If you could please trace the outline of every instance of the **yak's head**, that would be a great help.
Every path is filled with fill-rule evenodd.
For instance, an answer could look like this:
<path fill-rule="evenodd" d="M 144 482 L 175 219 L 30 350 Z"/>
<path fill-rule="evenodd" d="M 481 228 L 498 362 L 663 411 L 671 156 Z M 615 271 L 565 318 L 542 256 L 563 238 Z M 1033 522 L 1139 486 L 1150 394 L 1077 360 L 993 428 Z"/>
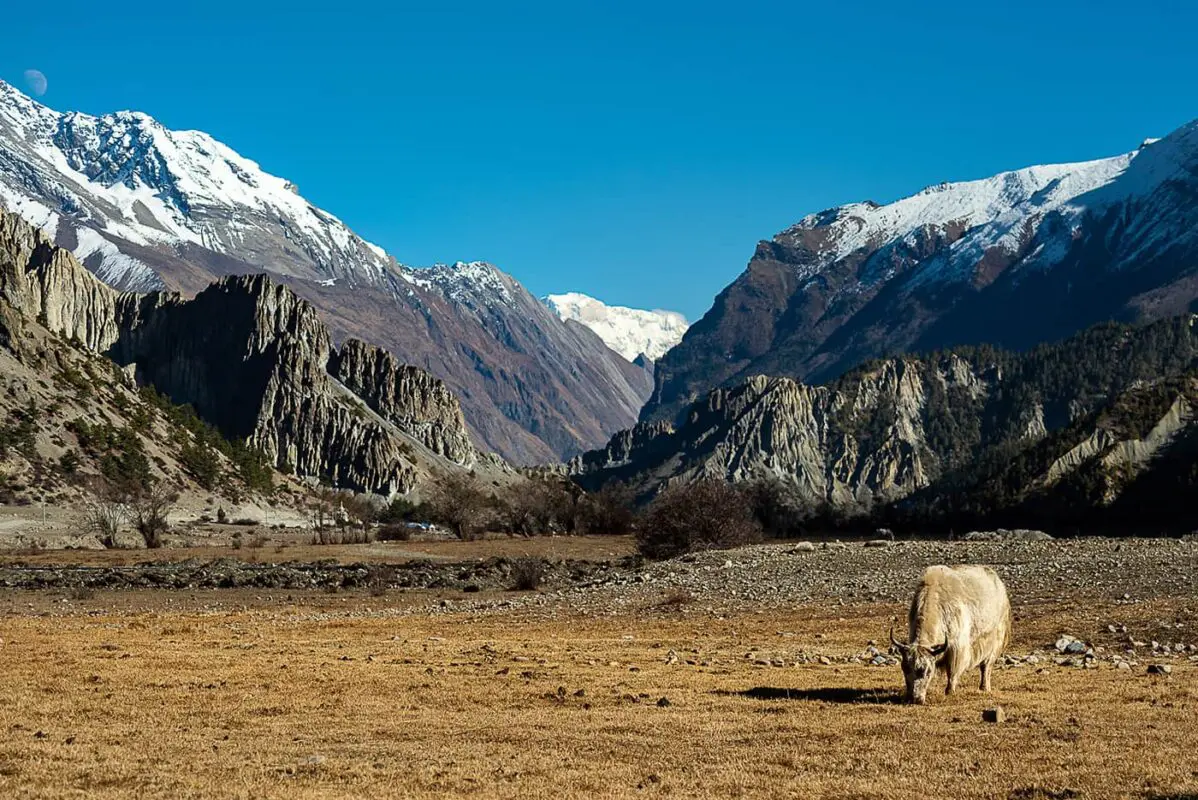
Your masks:
<path fill-rule="evenodd" d="M 906 687 L 905 699 L 910 703 L 923 704 L 927 702 L 927 694 L 928 688 L 936 672 L 938 663 L 948 646 L 947 642 L 930 647 L 899 642 L 891 628 L 890 635 L 891 643 L 901 655 Z"/>

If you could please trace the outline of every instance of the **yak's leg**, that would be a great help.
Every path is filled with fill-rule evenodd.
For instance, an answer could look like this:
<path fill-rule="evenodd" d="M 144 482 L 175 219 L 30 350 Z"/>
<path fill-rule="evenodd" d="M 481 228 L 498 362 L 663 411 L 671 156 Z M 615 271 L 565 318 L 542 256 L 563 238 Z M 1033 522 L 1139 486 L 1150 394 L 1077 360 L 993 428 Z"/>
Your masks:
<path fill-rule="evenodd" d="M 981 675 L 981 683 L 980 687 L 982 692 L 990 692 L 992 676 L 995 659 L 992 655 L 983 662 L 980 667 Z"/>
<path fill-rule="evenodd" d="M 944 664 L 945 670 L 947 674 L 947 683 L 945 693 L 946 695 L 951 694 L 957 689 L 962 670 L 955 655 L 951 654 Z"/>

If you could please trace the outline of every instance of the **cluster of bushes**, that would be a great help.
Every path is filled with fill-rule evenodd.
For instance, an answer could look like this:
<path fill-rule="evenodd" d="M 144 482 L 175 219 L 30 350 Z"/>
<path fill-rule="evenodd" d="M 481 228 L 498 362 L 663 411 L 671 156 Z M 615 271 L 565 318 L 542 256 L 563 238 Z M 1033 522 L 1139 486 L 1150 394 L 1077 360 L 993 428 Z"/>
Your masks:
<path fill-rule="evenodd" d="M 615 535 L 634 534 L 640 553 L 651 558 L 666 558 L 698 550 L 733 547 L 760 541 L 765 537 L 784 538 L 804 535 L 823 511 L 803 502 L 794 488 L 777 480 L 738 485 L 709 479 L 667 488 L 644 507 L 638 507 L 633 492 L 621 484 L 610 484 L 595 492 L 585 493 L 573 484 L 559 478 L 536 478 L 491 492 L 473 475 L 461 473 L 442 477 L 430 490 L 426 501 L 419 506 L 398 499 L 380 518 L 391 526 L 418 519 L 442 525 L 463 539 L 477 538 L 485 531 L 505 532 L 511 535 L 531 535 L 551 533 Z"/>
<path fill-rule="evenodd" d="M 504 487 L 487 487 L 473 474 L 456 473 L 444 476 L 433 485 L 425 502 L 418 508 L 409 510 L 407 519 L 420 519 L 444 526 L 463 539 L 476 538 L 487 530 L 522 536 L 549 534 L 619 535 L 631 533 L 635 514 L 632 493 L 622 486 L 613 486 L 588 495 L 570 481 L 557 476 L 539 477 Z"/>
<path fill-rule="evenodd" d="M 127 494 L 139 491 L 149 486 L 153 480 L 150 463 L 138 434 L 129 427 L 118 428 L 107 422 L 91 423 L 80 417 L 68 423 L 66 428 L 74 434 L 82 451 L 96 461 L 105 480 L 119 491 Z"/>
<path fill-rule="evenodd" d="M 168 516 L 178 500 L 178 494 L 162 483 L 149 483 L 139 486 L 120 485 L 100 480 L 92 488 L 92 496 L 85 508 L 84 524 L 89 531 L 97 535 L 104 547 L 113 548 L 120 546 L 118 536 L 125 524 L 131 526 L 147 548 L 158 548 L 163 545 L 164 535 L 169 529 Z"/>

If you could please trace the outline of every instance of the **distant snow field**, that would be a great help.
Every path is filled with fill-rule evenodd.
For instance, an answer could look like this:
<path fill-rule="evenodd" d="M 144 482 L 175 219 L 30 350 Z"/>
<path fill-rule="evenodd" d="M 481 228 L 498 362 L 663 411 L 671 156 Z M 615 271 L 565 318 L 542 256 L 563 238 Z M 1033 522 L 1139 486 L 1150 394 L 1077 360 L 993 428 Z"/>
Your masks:
<path fill-rule="evenodd" d="M 684 316 L 674 311 L 636 309 L 620 306 L 611 306 L 584 294 L 574 292 L 546 296 L 542 301 L 562 319 L 575 321 L 589 328 L 613 350 L 631 362 L 643 353 L 650 360 L 656 361 L 681 340 L 689 326 Z"/>

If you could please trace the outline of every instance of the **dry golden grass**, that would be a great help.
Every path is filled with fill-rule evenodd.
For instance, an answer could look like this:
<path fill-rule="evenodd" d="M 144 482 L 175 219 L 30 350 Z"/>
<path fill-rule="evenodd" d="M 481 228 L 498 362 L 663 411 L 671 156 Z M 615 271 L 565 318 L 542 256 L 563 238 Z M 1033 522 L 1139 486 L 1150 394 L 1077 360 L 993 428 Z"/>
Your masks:
<path fill-rule="evenodd" d="M 1198 670 L 1180 663 L 1169 680 L 1124 671 L 1026 667 L 999 671 L 993 697 L 972 688 L 927 707 L 894 705 L 899 669 L 856 665 L 757 667 L 745 654 L 858 653 L 870 638 L 881 639 L 898 606 L 816 607 L 719 619 L 671 603 L 623 617 L 543 619 L 527 613 L 379 615 L 380 598 L 309 595 L 282 609 L 261 601 L 244 611 L 233 601 L 216 611 L 40 612 L 62 606 L 53 596 L 28 595 L 35 607 L 0 618 L 0 662 L 7 688 L 0 715 L 0 797 L 294 797 L 472 795 L 483 797 L 754 796 L 922 798 L 1174 796 L 1198 790 L 1195 723 L 1198 718 Z M 1016 652 L 1064 629 L 1088 636 L 1103 611 L 1092 606 L 1024 608 Z M 1151 625 L 1180 607 L 1165 601 L 1117 610 L 1129 624 Z M 1010 719 L 995 726 L 979 721 L 983 707 L 1003 705 Z M 670 648 L 696 665 L 665 663 Z M 107 609 L 111 597 L 97 596 L 88 604 Z"/>

